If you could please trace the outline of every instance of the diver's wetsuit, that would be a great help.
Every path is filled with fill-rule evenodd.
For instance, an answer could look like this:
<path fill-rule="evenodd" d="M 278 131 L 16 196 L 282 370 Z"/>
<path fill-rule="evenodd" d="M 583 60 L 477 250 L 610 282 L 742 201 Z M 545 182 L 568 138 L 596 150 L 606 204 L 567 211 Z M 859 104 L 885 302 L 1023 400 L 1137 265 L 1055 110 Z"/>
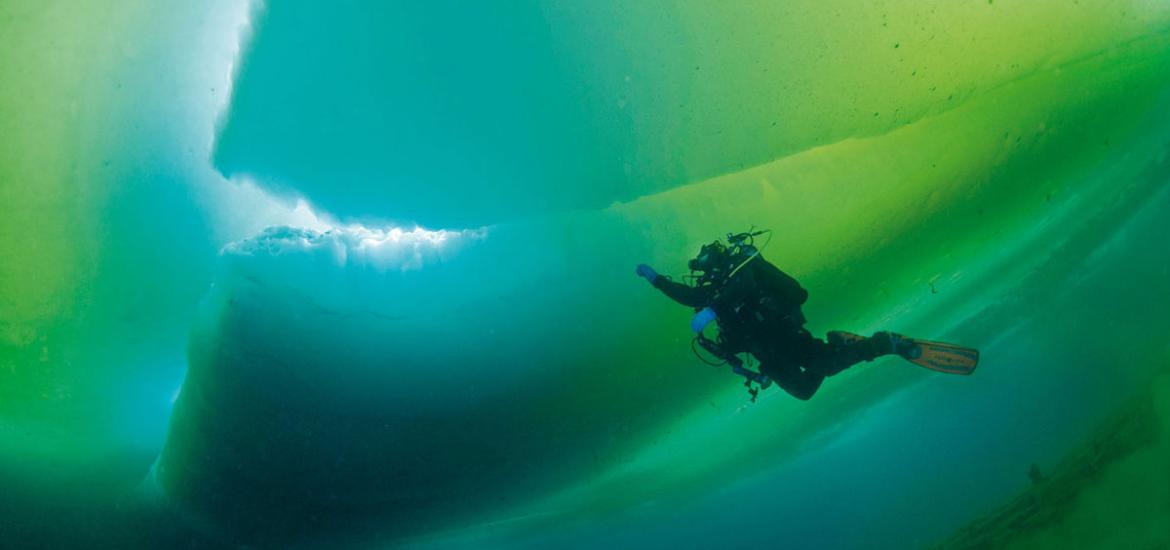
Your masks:
<path fill-rule="evenodd" d="M 720 287 L 709 285 L 692 287 L 659 275 L 652 284 L 677 303 L 695 308 L 711 307 L 716 313 L 721 336 L 720 343 L 724 353 L 751 353 L 759 362 L 759 370 L 797 399 L 807 400 L 818 390 L 825 377 L 834 375 L 859 362 L 871 360 L 879 354 L 872 346 L 862 342 L 852 344 L 832 343 L 813 337 L 803 326 L 806 322 L 800 307 L 809 296 L 797 281 L 760 257 L 756 257 Z"/>

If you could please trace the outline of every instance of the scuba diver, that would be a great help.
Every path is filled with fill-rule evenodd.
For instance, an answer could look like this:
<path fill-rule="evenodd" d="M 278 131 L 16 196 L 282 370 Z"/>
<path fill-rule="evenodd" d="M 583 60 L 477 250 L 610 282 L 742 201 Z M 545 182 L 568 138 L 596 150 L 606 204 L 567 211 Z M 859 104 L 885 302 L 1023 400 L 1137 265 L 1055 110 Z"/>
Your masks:
<path fill-rule="evenodd" d="M 760 389 L 765 389 L 774 381 L 789 394 L 801 400 L 811 399 L 827 377 L 835 375 L 855 364 L 871 361 L 880 356 L 895 354 L 926 368 L 953 374 L 971 374 L 978 362 L 978 351 L 970 348 L 909 338 L 892 332 L 877 332 L 867 337 L 841 331 L 829 332 L 825 340 L 814 337 L 804 326 L 806 321 L 801 309 L 809 294 L 796 280 L 761 257 L 761 248 L 755 247 L 755 237 L 771 232 L 764 230 L 727 235 L 727 245 L 718 240 L 702 246 L 698 256 L 689 262 L 692 284 L 677 283 L 645 264 L 637 265 L 636 272 L 671 299 L 697 311 L 690 325 L 696 335 L 691 347 L 696 343 L 724 363 L 705 361 L 713 365 L 730 364 L 734 373 L 742 375 L 754 402 Z M 748 354 L 758 360 L 758 373 L 746 367 L 738 354 Z M 720 330 L 715 341 L 703 335 L 703 329 L 713 321 Z"/>

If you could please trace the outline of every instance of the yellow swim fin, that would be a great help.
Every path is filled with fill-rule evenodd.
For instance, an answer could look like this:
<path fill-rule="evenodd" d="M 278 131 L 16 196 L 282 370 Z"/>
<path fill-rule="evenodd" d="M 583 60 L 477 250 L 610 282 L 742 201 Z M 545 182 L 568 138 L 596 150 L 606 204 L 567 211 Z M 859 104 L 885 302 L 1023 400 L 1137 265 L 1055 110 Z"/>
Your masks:
<path fill-rule="evenodd" d="M 895 346 L 896 353 L 912 363 L 931 370 L 950 374 L 969 375 L 973 373 L 978 364 L 979 350 L 953 344 L 936 342 L 894 335 L 897 339 Z M 829 341 L 849 344 L 866 340 L 864 336 L 843 331 L 833 331 L 828 334 Z"/>

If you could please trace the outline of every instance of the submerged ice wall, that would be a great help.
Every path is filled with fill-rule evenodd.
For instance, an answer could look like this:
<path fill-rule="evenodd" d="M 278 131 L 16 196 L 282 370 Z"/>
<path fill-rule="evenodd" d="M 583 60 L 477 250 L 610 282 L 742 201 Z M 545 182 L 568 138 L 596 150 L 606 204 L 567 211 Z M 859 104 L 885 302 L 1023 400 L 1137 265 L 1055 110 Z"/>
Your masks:
<path fill-rule="evenodd" d="M 1144 201 L 1157 195 L 1166 170 L 1159 156 L 1166 148 L 1166 36 L 1157 35 L 1044 72 L 980 96 L 958 108 L 874 138 L 847 140 L 745 170 L 601 209 L 562 213 L 470 231 L 380 230 L 345 224 L 317 229 L 278 228 L 227 247 L 192 334 L 189 375 L 178 402 L 167 446 L 155 473 L 169 501 L 236 539 L 271 542 L 304 537 L 395 537 L 514 521 L 562 541 L 571 534 L 599 542 L 619 533 L 564 531 L 543 518 L 616 517 L 636 504 L 676 497 L 703 504 L 714 489 L 825 447 L 858 414 L 927 381 L 942 394 L 913 393 L 922 408 L 946 399 L 981 403 L 999 383 L 1011 384 L 1011 357 L 987 358 L 979 381 L 931 378 L 926 372 L 889 365 L 832 379 L 817 400 L 799 404 L 774 390 L 753 407 L 727 374 L 698 367 L 687 346 L 687 314 L 632 276 L 631 267 L 642 260 L 676 274 L 698 245 L 749 220 L 778 233 L 766 254 L 814 291 L 807 310 L 812 330 L 885 327 L 990 346 L 1045 305 L 1066 288 L 1061 281 Z M 952 495 L 931 524 L 939 536 L 1015 486 L 1006 471 L 992 481 L 960 475 L 920 489 Z M 1075 435 L 1075 425 L 1055 436 L 1003 446 L 989 464 L 1012 463 L 1011 454 L 1049 452 Z M 865 532 L 897 541 L 916 525 L 894 522 Z M 1079 386 L 1101 371 L 1076 368 L 1060 379 Z M 1106 407 L 1108 397 L 1083 397 L 1060 407 Z M 1113 381 L 1132 385 L 1145 369 Z M 832 524 L 830 504 L 818 528 Z"/>
<path fill-rule="evenodd" d="M 214 516 L 215 522 L 252 537 L 310 528 L 347 523 L 364 514 L 382 518 L 382 528 L 391 531 L 477 506 L 509 502 L 608 454 L 613 443 L 656 407 L 640 408 L 647 383 L 663 382 L 664 374 L 639 369 L 639 353 L 627 351 L 638 330 L 614 308 L 633 299 L 633 288 L 622 285 L 583 288 L 577 274 L 591 272 L 604 281 L 612 277 L 597 260 L 575 258 L 559 239 L 521 227 L 459 232 L 373 231 L 357 226 L 318 231 L 279 227 L 224 249 L 214 286 L 203 303 L 191 339 L 190 372 L 176 406 L 171 437 L 155 473 L 166 493 L 183 505 Z"/>

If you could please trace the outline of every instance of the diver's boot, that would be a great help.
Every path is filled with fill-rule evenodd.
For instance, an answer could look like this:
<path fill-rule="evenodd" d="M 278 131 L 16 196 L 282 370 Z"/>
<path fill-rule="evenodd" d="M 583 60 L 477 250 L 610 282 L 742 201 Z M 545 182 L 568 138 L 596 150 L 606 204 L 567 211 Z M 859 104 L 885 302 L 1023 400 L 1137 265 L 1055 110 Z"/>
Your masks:
<path fill-rule="evenodd" d="M 922 350 L 914 341 L 896 333 L 885 331 L 879 331 L 869 338 L 865 339 L 865 343 L 868 344 L 869 350 L 875 354 L 874 357 L 892 354 L 896 354 L 908 360 L 914 360 L 921 356 Z"/>
<path fill-rule="evenodd" d="M 860 360 L 869 361 L 884 355 L 897 354 L 912 361 L 921 355 L 921 348 L 911 340 L 906 338 L 899 334 L 886 331 L 877 332 L 869 338 L 856 334 L 843 331 L 829 331 L 826 338 L 830 344 L 847 347 L 855 350 Z"/>

